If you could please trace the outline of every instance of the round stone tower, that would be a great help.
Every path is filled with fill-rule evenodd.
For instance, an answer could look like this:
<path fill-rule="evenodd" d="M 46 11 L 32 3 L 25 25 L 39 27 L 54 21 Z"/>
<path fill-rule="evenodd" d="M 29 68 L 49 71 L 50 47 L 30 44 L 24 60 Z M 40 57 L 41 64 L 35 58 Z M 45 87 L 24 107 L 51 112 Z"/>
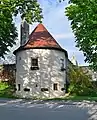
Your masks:
<path fill-rule="evenodd" d="M 29 36 L 29 38 L 25 44 L 20 46 L 17 50 L 13 51 L 16 56 L 16 87 L 17 89 L 16 94 L 22 97 L 35 98 L 53 98 L 63 96 L 65 93 L 66 80 L 67 80 L 66 76 L 67 62 L 68 58 L 67 51 L 63 49 L 51 35 L 43 25 L 44 24 L 39 24 L 33 31 Z"/>

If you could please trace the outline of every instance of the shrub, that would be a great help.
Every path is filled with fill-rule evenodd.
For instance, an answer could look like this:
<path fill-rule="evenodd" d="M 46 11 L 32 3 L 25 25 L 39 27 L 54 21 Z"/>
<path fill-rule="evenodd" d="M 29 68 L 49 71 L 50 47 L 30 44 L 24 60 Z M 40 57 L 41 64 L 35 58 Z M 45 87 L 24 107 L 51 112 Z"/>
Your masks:
<path fill-rule="evenodd" d="M 10 98 L 15 96 L 13 95 L 15 91 L 14 88 L 15 87 L 7 84 L 9 83 L 0 82 L 0 97 L 5 97 Z"/>
<path fill-rule="evenodd" d="M 68 70 L 68 77 L 70 81 L 70 85 L 68 91 L 69 89 L 70 94 L 74 94 L 80 96 L 96 96 L 97 95 L 97 91 L 96 87 L 92 84 L 91 79 L 91 77 L 86 73 L 88 72 L 86 72 L 81 68 L 77 66 L 70 66 Z"/>

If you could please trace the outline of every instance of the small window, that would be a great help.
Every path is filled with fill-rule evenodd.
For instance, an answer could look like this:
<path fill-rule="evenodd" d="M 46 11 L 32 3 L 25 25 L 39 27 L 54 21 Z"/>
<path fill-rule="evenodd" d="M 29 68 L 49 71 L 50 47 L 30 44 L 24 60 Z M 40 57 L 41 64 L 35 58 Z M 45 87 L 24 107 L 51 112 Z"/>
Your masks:
<path fill-rule="evenodd" d="M 41 90 L 42 92 L 47 91 L 48 91 L 48 88 L 41 88 Z"/>
<path fill-rule="evenodd" d="M 24 92 L 25 91 L 29 92 L 31 90 L 28 88 L 24 88 Z"/>
<path fill-rule="evenodd" d="M 37 83 L 35 86 L 38 87 Z"/>
<path fill-rule="evenodd" d="M 20 91 L 20 84 L 18 84 L 18 91 Z"/>
<path fill-rule="evenodd" d="M 64 67 L 64 59 L 60 59 L 61 65 L 61 67 L 65 68 Z"/>
<path fill-rule="evenodd" d="M 38 70 L 39 69 L 38 64 L 38 58 L 31 58 L 31 70 Z"/>
<path fill-rule="evenodd" d="M 54 90 L 58 90 L 58 84 L 56 82 L 53 86 Z"/>
<path fill-rule="evenodd" d="M 38 58 L 31 58 L 31 66 L 38 66 Z"/>
<path fill-rule="evenodd" d="M 61 88 L 61 91 L 64 91 L 65 89 L 66 88 Z"/>
<path fill-rule="evenodd" d="M 64 63 L 64 59 L 60 59 L 61 67 L 61 71 L 64 71 L 65 70 Z"/>

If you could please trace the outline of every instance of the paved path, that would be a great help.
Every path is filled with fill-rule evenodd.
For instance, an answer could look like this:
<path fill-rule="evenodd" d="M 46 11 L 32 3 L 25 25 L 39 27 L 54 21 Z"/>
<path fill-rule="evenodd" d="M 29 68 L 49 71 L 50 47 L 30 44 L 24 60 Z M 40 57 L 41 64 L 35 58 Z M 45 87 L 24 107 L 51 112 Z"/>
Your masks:
<path fill-rule="evenodd" d="M 55 102 L 49 101 L 51 102 L 29 101 L 25 101 L 21 99 L 14 100 L 0 99 L 0 120 L 97 120 L 96 111 L 97 108 L 96 103 L 80 102 L 62 102 Z"/>

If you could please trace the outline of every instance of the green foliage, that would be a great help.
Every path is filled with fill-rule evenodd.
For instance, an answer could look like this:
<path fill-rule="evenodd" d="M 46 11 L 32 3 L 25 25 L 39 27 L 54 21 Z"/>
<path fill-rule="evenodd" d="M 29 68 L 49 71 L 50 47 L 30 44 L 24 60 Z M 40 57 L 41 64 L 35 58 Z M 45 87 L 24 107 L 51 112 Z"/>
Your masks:
<path fill-rule="evenodd" d="M 85 57 L 86 57 L 85 61 L 87 61 L 96 71 L 97 69 L 97 0 L 72 0 L 68 1 L 71 3 L 66 9 L 65 14 L 66 12 L 66 15 L 71 22 L 71 26 L 73 31 L 75 35 L 76 41 L 76 46 L 80 48 L 79 49 L 83 51 Z"/>
<path fill-rule="evenodd" d="M 42 11 L 37 1 L 38 0 L 0 0 L 0 57 L 4 57 L 4 53 L 5 55 L 8 51 L 9 53 L 9 47 L 11 47 L 16 43 L 17 35 L 17 31 L 14 23 L 13 22 L 13 16 L 17 16 L 19 13 L 22 19 L 26 18 L 25 19 L 26 21 L 31 24 L 34 22 L 41 22 L 42 17 L 41 12 L 42 14 Z"/>
<path fill-rule="evenodd" d="M 47 102 L 51 101 L 55 102 L 56 101 L 67 101 L 69 100 L 72 101 L 70 100 L 75 101 L 83 101 L 84 100 L 93 101 L 97 102 L 97 97 L 93 96 L 95 97 L 89 96 L 78 96 L 74 95 L 70 95 L 68 96 L 67 96 L 59 98 L 53 98 L 47 99 L 43 99 L 42 98 L 43 102 Z"/>
<path fill-rule="evenodd" d="M 1 91 L 9 87 L 8 84 L 1 82 L 0 83 L 0 91 Z"/>
<path fill-rule="evenodd" d="M 8 85 L 8 83 L 0 82 L 0 97 L 9 98 L 14 98 L 14 94 L 15 90 L 14 91 L 14 86 Z"/>
<path fill-rule="evenodd" d="M 88 73 L 85 72 L 82 68 L 74 66 L 70 67 L 69 68 L 68 75 L 70 82 L 69 90 L 70 94 L 74 94 L 80 96 L 87 96 L 88 95 L 93 96 L 97 95 L 97 90 L 93 85 L 91 82 L 91 78 L 88 74 Z"/>
<path fill-rule="evenodd" d="M 66 97 L 65 96 L 65 100 L 80 101 L 86 100 L 91 101 L 96 101 L 97 103 L 97 97 L 95 96 L 91 97 L 93 96 L 80 96 L 72 95 L 74 96 L 71 95 Z"/>

